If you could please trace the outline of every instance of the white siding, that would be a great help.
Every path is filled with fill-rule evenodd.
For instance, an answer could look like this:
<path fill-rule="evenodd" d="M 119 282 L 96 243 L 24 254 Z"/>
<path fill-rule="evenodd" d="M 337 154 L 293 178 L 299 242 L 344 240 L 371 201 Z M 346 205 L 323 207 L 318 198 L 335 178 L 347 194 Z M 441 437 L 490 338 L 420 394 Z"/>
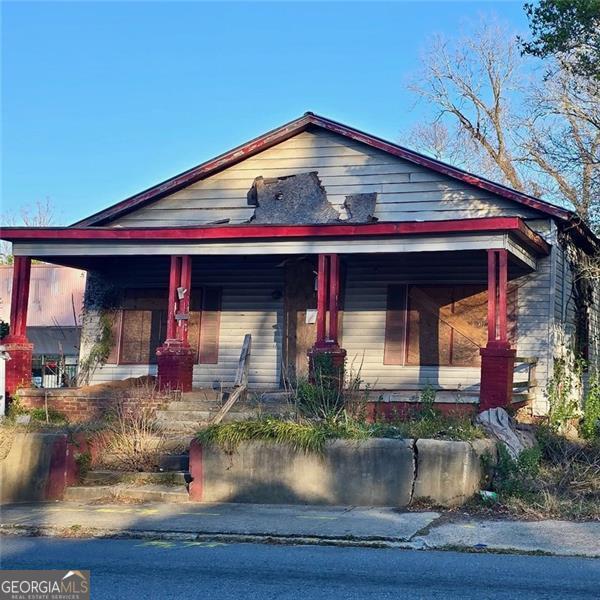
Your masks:
<path fill-rule="evenodd" d="M 345 257 L 346 279 L 343 318 L 343 346 L 348 351 L 348 365 L 356 371 L 362 363 L 361 378 L 375 389 L 418 389 L 428 384 L 444 389 L 477 393 L 480 379 L 480 368 L 383 365 L 387 292 L 388 284 L 405 282 L 466 283 L 484 283 L 487 277 L 487 258 L 484 250 L 467 252 L 435 254 L 428 253 L 390 254 L 376 258 L 357 255 Z M 282 257 L 262 258 L 197 258 L 193 261 L 192 294 L 194 285 L 222 286 L 223 290 L 218 364 L 194 367 L 194 387 L 199 388 L 219 387 L 233 383 L 243 336 L 252 333 L 252 347 L 249 382 L 254 389 L 273 389 L 279 387 L 283 323 L 283 302 L 278 293 L 283 291 Z M 552 261 L 551 257 L 538 260 L 538 270 L 511 280 L 519 285 L 517 354 L 538 357 L 537 377 L 539 385 L 535 408 L 539 412 L 545 409 L 542 392 L 545 385 L 552 352 L 550 334 L 552 319 Z M 168 274 L 166 262 L 138 258 L 135 269 L 125 267 L 110 279 L 119 287 L 157 287 L 165 284 Z M 154 365 L 106 365 L 94 373 L 92 383 L 156 373 Z M 97 312 L 86 313 L 82 338 L 82 356 L 90 348 L 97 325 Z M 520 274 L 514 264 L 511 269 L 512 276 Z"/>
<path fill-rule="evenodd" d="M 114 221 L 113 226 L 197 225 L 228 218 L 232 224 L 247 222 L 253 214 L 253 206 L 248 206 L 247 194 L 256 176 L 272 177 L 317 171 L 331 203 L 343 213 L 342 206 L 346 195 L 377 191 L 378 197 L 375 216 L 384 221 L 438 220 L 492 216 L 535 216 L 535 212 L 516 203 L 499 198 L 491 194 L 339 135 L 318 130 L 313 132 L 304 132 L 236 165 Z"/>
<path fill-rule="evenodd" d="M 249 385 L 255 389 L 272 389 L 278 387 L 280 378 L 283 302 L 281 298 L 273 299 L 274 292 L 283 290 L 282 270 L 274 259 L 254 259 L 248 264 L 243 259 L 214 261 L 203 261 L 199 259 L 194 263 L 192 278 L 192 295 L 194 285 L 218 286 L 223 288 L 220 327 L 218 363 L 194 365 L 193 387 L 207 388 L 231 385 L 234 380 L 244 335 L 249 332 L 252 336 L 252 347 L 249 374 Z M 164 286 L 168 279 L 165 264 L 149 270 L 147 263 L 133 269 L 124 268 L 111 279 L 118 287 L 151 287 Z M 156 373 L 156 365 L 114 365 L 108 364 L 95 370 L 90 383 L 98 383 Z M 87 356 L 97 334 L 99 315 L 95 309 L 85 315 L 83 328 L 81 357 Z"/>
<path fill-rule="evenodd" d="M 194 370 L 194 386 L 201 388 L 217 386 L 222 382 L 231 385 L 234 380 L 244 335 L 249 332 L 252 336 L 252 345 L 249 366 L 249 386 L 254 389 L 273 389 L 279 386 L 280 376 L 283 321 L 283 299 L 273 299 L 274 292 L 283 290 L 283 269 L 276 266 L 278 261 L 265 260 L 256 265 L 254 261 L 246 266 L 239 262 L 228 267 L 194 267 L 193 280 L 202 284 L 223 286 L 218 365 L 195 365 Z"/>
<path fill-rule="evenodd" d="M 450 367 L 424 367 L 389 365 L 383 365 L 387 287 L 391 283 L 415 282 L 458 283 L 486 282 L 487 270 L 485 254 L 478 255 L 462 253 L 431 261 L 424 255 L 406 255 L 385 263 L 367 258 L 352 260 L 348 267 L 343 325 L 343 344 L 348 353 L 348 362 L 357 368 L 362 364 L 361 375 L 365 382 L 377 389 L 415 389 L 428 385 L 450 390 L 479 391 L 480 368 Z M 537 376 L 539 384 L 535 400 L 543 403 L 542 392 L 546 382 L 551 350 L 549 346 L 549 334 L 551 322 L 551 258 L 538 260 L 538 270 L 512 280 L 518 287 L 517 356 L 538 357 Z"/>

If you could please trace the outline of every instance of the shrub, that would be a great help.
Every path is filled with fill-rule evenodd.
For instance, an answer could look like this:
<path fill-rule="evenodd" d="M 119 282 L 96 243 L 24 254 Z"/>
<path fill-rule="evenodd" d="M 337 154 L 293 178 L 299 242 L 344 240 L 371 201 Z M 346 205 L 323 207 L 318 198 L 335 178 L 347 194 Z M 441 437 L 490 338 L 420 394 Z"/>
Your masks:
<path fill-rule="evenodd" d="M 103 434 L 106 453 L 101 459 L 102 465 L 130 471 L 137 471 L 156 470 L 160 457 L 165 451 L 167 441 L 162 427 L 157 424 L 152 411 L 128 402 L 118 404 L 114 411 L 112 419 L 108 421 L 106 429 Z"/>
<path fill-rule="evenodd" d="M 546 387 L 546 393 L 549 404 L 548 423 L 555 432 L 563 432 L 570 422 L 579 416 L 579 395 L 581 384 L 581 377 L 585 364 L 583 360 L 575 358 L 573 351 L 566 351 L 565 356 L 554 359 L 553 374 Z"/>
<path fill-rule="evenodd" d="M 580 429 L 582 436 L 587 439 L 600 439 L 600 378 L 598 372 L 594 371 L 590 376 L 588 384 L 588 388 L 584 403 L 584 407 L 583 418 Z"/>
<path fill-rule="evenodd" d="M 36 421 L 53 424 L 66 424 L 68 421 L 67 417 L 63 413 L 52 408 L 48 408 L 47 414 L 45 408 L 36 408 L 30 410 L 29 413 L 32 419 Z"/>
<path fill-rule="evenodd" d="M 503 447 L 499 448 L 498 462 L 495 468 L 491 488 L 499 493 L 499 508 L 514 514 L 537 518 L 600 519 L 600 443 L 596 442 L 581 443 L 572 441 L 555 433 L 551 428 L 542 427 L 537 430 L 538 446 L 524 451 L 517 460 L 512 459 Z"/>

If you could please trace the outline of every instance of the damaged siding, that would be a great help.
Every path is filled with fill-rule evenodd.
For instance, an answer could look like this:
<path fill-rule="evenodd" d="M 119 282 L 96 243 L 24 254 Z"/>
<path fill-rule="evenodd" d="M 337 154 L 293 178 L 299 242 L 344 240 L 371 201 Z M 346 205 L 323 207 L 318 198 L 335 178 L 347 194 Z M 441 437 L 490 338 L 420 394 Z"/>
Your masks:
<path fill-rule="evenodd" d="M 349 139 L 328 132 L 318 131 L 302 133 L 276 146 L 178 192 L 114 221 L 113 226 L 201 225 L 227 219 L 230 224 L 245 223 L 253 217 L 255 207 L 249 205 L 247 196 L 256 177 L 274 178 L 316 171 L 331 203 L 339 213 L 342 220 L 348 217 L 344 204 L 348 195 L 377 193 L 375 217 L 382 221 L 440 220 L 494 216 L 535 216 L 535 211 L 467 185 Z"/>

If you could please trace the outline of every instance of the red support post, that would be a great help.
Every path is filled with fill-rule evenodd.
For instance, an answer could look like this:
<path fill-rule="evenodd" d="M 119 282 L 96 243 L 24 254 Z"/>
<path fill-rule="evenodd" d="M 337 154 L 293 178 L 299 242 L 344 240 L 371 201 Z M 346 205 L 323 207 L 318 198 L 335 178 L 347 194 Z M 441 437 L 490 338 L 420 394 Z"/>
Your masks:
<path fill-rule="evenodd" d="M 500 342 L 508 343 L 507 328 L 507 290 L 508 284 L 507 251 L 508 250 L 502 249 L 497 252 L 498 262 L 498 320 L 498 338 Z"/>
<path fill-rule="evenodd" d="M 488 250 L 488 290 L 487 313 L 488 341 L 496 340 L 497 306 L 496 300 L 497 294 L 497 271 L 496 250 Z"/>
<path fill-rule="evenodd" d="M 183 256 L 181 259 L 181 271 L 179 287 L 183 290 L 183 296 L 179 302 L 179 307 L 178 316 L 181 318 L 177 321 L 179 326 L 178 333 L 178 338 L 184 345 L 188 345 L 189 314 L 191 287 L 191 256 Z"/>
<path fill-rule="evenodd" d="M 339 279 L 340 275 L 339 260 L 339 255 L 331 253 L 330 258 L 329 306 L 329 328 L 328 341 L 329 341 L 337 345 L 338 341 L 338 320 L 339 298 Z"/>
<path fill-rule="evenodd" d="M 177 325 L 176 316 L 178 302 L 177 293 L 177 288 L 179 284 L 181 271 L 181 264 L 180 257 L 176 256 L 171 256 L 170 269 L 169 289 L 167 313 L 167 323 L 166 340 L 173 340 L 177 338 L 176 329 Z"/>
<path fill-rule="evenodd" d="M 31 385 L 32 369 L 32 358 L 33 344 L 29 343 L 26 336 L 27 314 L 29 297 L 31 266 L 31 261 L 30 257 L 16 256 L 14 260 L 10 316 L 10 329 L 9 334 L 2 342 L 10 357 L 6 364 L 6 375 L 5 392 L 7 396 L 13 396 L 20 387 L 27 387 Z"/>
<path fill-rule="evenodd" d="M 509 407 L 512 401 L 514 366 L 516 351 L 512 349 L 508 340 L 507 329 L 507 297 L 508 275 L 508 255 L 506 249 L 489 249 L 488 254 L 488 342 L 486 347 L 480 349 L 481 359 L 480 405 L 481 410 L 499 407 Z"/>
<path fill-rule="evenodd" d="M 188 326 L 190 299 L 192 262 L 190 256 L 172 256 L 169 281 L 169 292 L 167 316 L 167 336 L 165 341 L 157 350 L 158 382 L 160 389 L 186 391 L 191 391 L 193 378 L 194 353 L 188 343 Z M 180 299 L 179 290 L 183 291 Z"/>
<path fill-rule="evenodd" d="M 342 387 L 344 380 L 344 370 L 346 351 L 338 346 L 338 325 L 339 279 L 340 272 L 339 263 L 339 256 L 335 254 L 320 254 L 318 260 L 317 301 L 317 329 L 315 346 L 308 352 L 309 360 L 309 371 L 311 378 L 316 379 L 320 357 L 327 356 L 331 363 L 332 373 L 326 375 L 336 387 Z M 329 326 L 327 332 L 327 310 L 329 306 Z"/>
<path fill-rule="evenodd" d="M 317 290 L 317 312 L 316 335 L 316 346 L 321 346 L 325 344 L 326 330 L 327 297 L 328 279 L 328 255 L 323 254 L 319 254 L 318 259 Z"/>

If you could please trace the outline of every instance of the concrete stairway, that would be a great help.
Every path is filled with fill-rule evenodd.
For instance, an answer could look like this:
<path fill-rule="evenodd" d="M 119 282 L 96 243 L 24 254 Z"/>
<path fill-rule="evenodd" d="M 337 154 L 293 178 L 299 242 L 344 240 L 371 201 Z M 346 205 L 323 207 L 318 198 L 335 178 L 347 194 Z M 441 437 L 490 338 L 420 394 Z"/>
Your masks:
<path fill-rule="evenodd" d="M 165 431 L 172 433 L 193 433 L 203 426 L 207 425 L 218 412 L 226 398 L 221 399 L 221 393 L 210 390 L 184 393 L 180 400 L 170 402 L 165 409 L 157 411 L 157 421 L 164 427 Z M 243 401 L 237 402 L 225 416 L 222 422 L 240 421 L 267 415 L 284 415 L 290 412 L 290 407 L 286 400 L 286 393 L 274 392 L 251 397 Z"/>
<path fill-rule="evenodd" d="M 190 480 L 189 473 L 182 471 L 144 472 L 130 472 L 102 471 L 89 471 L 83 479 L 80 485 L 70 487 L 65 490 L 64 500 L 84 503 L 97 501 L 134 503 L 141 502 L 171 502 L 180 503 L 189 501 L 187 486 Z"/>

